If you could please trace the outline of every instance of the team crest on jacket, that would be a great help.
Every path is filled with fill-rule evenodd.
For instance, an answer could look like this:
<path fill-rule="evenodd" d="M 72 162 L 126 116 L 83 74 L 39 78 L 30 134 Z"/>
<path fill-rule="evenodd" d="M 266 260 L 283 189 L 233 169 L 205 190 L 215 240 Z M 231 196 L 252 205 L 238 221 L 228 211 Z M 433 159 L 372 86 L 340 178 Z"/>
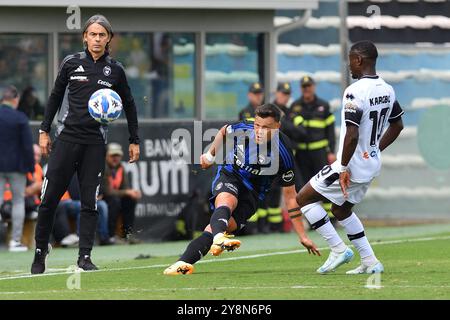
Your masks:
<path fill-rule="evenodd" d="M 111 68 L 110 66 L 106 66 L 103 68 L 103 72 L 105 76 L 109 76 L 111 73 Z"/>

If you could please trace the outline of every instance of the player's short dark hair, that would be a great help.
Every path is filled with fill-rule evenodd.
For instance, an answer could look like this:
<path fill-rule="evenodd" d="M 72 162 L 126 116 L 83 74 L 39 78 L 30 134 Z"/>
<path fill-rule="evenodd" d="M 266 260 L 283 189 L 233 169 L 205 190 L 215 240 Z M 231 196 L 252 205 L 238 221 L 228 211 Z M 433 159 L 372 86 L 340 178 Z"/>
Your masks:
<path fill-rule="evenodd" d="M 260 117 L 263 118 L 272 117 L 278 122 L 280 121 L 282 113 L 278 106 L 275 106 L 277 105 L 271 103 L 267 103 L 256 108 L 255 113 L 255 115 Z"/>
<path fill-rule="evenodd" d="M 18 89 L 14 86 L 10 85 L 4 88 L 3 89 L 0 95 L 0 101 L 5 101 L 14 99 L 18 97 L 19 95 Z"/>
<path fill-rule="evenodd" d="M 357 54 L 367 59 L 372 60 L 375 62 L 378 56 L 378 52 L 376 47 L 374 43 L 370 41 L 366 40 L 362 40 L 364 41 L 360 41 L 353 44 L 350 50 L 350 52 Z"/>
<path fill-rule="evenodd" d="M 96 14 L 96 15 L 91 16 L 85 23 L 82 34 L 83 35 L 92 24 L 97 23 L 105 28 L 112 39 L 114 35 L 114 33 L 112 27 L 110 23 L 105 16 L 104 16 L 100 14 Z M 109 41 L 106 47 L 107 52 L 109 49 Z M 86 44 L 83 39 L 83 43 L 85 47 L 87 45 Z"/>

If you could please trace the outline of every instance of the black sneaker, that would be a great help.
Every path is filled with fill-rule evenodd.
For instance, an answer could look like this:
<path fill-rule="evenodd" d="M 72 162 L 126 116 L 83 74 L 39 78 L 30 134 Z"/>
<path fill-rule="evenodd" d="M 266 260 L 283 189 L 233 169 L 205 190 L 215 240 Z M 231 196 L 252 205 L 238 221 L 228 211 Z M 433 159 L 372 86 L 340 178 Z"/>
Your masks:
<path fill-rule="evenodd" d="M 43 250 L 38 248 L 35 250 L 35 254 L 33 262 L 31 268 L 31 274 L 41 274 L 45 272 L 47 258 L 52 248 L 50 244 L 49 244 L 47 250 Z"/>
<path fill-rule="evenodd" d="M 97 266 L 93 264 L 89 255 L 79 256 L 77 263 L 78 267 L 86 271 L 98 270 Z"/>

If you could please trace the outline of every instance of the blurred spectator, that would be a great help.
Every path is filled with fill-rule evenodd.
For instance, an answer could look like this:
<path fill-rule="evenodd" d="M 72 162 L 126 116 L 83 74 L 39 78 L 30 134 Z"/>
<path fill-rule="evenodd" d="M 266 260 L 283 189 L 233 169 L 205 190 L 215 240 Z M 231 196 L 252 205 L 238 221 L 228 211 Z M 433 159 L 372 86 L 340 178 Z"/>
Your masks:
<path fill-rule="evenodd" d="M 166 33 L 159 32 L 155 32 L 153 39 L 152 71 L 157 76 L 152 80 L 153 98 L 154 102 L 153 115 L 154 118 L 167 118 L 169 113 L 169 79 L 171 60 L 171 51 L 172 45 L 170 35 Z"/>
<path fill-rule="evenodd" d="M 110 239 L 109 224 L 109 209 L 107 203 L 103 200 L 103 196 L 101 193 L 98 198 L 97 205 L 98 206 L 99 218 L 97 232 L 99 239 L 99 245 L 103 246 L 104 245 L 111 245 L 115 242 Z"/>
<path fill-rule="evenodd" d="M 122 214 L 123 228 L 121 236 L 125 238 L 131 244 L 139 241 L 134 237 L 133 232 L 135 213 L 135 209 L 137 202 L 141 197 L 141 191 L 129 188 L 128 178 L 121 163 L 123 153 L 121 145 L 114 143 L 109 143 L 107 149 L 106 163 L 103 187 L 104 187 L 104 199 L 108 205 L 109 223 L 109 233 L 111 238 L 114 239 L 118 217 L 120 212 Z"/>
<path fill-rule="evenodd" d="M 77 245 L 79 242 L 78 231 L 79 219 L 81 207 L 81 203 L 77 200 L 73 200 L 70 195 L 69 191 L 66 191 L 62 197 L 56 209 L 55 216 L 55 220 L 53 230 L 53 236 L 56 243 L 64 247 L 69 247 Z M 70 219 L 76 222 L 76 228 L 75 232 L 72 232 L 71 224 L 70 223 Z"/>
<path fill-rule="evenodd" d="M 143 77 L 148 70 L 150 64 L 149 62 L 148 53 L 144 49 L 140 39 L 138 38 L 132 38 L 130 47 L 128 52 L 129 52 L 127 59 L 127 72 L 132 71 L 129 69 L 133 68 L 137 69 L 139 77 Z"/>
<path fill-rule="evenodd" d="M 29 249 L 21 243 L 25 211 L 25 196 L 26 176 L 27 172 L 34 173 L 34 161 L 31 130 L 29 126 L 27 117 L 22 113 L 17 110 L 19 99 L 18 90 L 13 86 L 9 86 L 4 89 L 1 99 L 0 112 L 0 195 L 4 195 L 4 189 L 7 182 L 9 182 L 13 198 L 12 201 L 12 236 L 9 245 L 9 250 L 13 252 L 27 251 Z"/>
<path fill-rule="evenodd" d="M 39 100 L 37 96 L 37 93 L 34 87 L 28 86 L 23 90 L 19 103 L 18 110 L 25 113 L 29 119 L 36 120 L 41 120 L 43 117 L 44 109 Z"/>
<path fill-rule="evenodd" d="M 248 92 L 248 98 L 249 102 L 247 106 L 239 113 L 239 120 L 252 120 L 254 119 L 255 109 L 259 106 L 263 104 L 264 100 L 264 89 L 260 82 L 255 82 L 250 85 Z"/>
<path fill-rule="evenodd" d="M 288 104 L 291 98 L 291 94 L 292 90 L 291 86 L 289 82 L 280 82 L 282 83 L 278 83 L 276 92 L 275 93 L 275 98 L 273 102 L 273 104 L 277 105 L 281 110 L 287 118 L 289 115 L 289 109 Z"/>
<path fill-rule="evenodd" d="M 34 143 L 33 147 L 34 151 L 35 167 L 35 172 L 26 174 L 27 179 L 25 191 L 25 218 L 31 220 L 36 220 L 37 216 L 37 208 L 40 203 L 40 194 L 42 186 L 43 178 L 43 172 L 42 168 L 40 164 L 41 158 L 41 154 L 40 147 Z M 3 195 L 4 202 L 0 209 L 1 217 L 3 221 L 10 221 L 12 214 L 12 197 L 11 187 L 9 183 L 5 184 L 6 190 Z"/>
<path fill-rule="evenodd" d="M 40 148 L 36 143 L 33 146 L 35 165 L 34 167 L 35 169 L 34 173 L 27 173 L 27 185 L 25 189 L 25 200 L 26 216 L 28 219 L 35 220 L 37 217 L 37 208 L 40 203 L 40 195 L 44 176 L 43 174 L 43 170 L 40 164 L 41 158 L 42 157 Z"/>

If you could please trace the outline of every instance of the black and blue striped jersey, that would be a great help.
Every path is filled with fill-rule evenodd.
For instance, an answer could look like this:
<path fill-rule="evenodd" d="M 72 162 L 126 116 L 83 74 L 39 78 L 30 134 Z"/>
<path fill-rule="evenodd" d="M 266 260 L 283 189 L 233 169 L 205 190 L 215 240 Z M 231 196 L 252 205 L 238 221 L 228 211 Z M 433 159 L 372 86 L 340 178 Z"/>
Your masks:
<path fill-rule="evenodd" d="M 224 148 L 224 160 L 223 164 L 219 165 L 216 178 L 224 171 L 232 174 L 238 178 L 248 190 L 257 193 L 260 200 L 264 199 L 275 178 L 281 186 L 290 186 L 295 184 L 294 159 L 288 137 L 278 130 L 275 130 L 273 137 L 268 143 L 261 145 L 256 144 L 255 139 L 254 125 L 253 121 L 245 121 L 232 124 L 227 126 Z"/>

